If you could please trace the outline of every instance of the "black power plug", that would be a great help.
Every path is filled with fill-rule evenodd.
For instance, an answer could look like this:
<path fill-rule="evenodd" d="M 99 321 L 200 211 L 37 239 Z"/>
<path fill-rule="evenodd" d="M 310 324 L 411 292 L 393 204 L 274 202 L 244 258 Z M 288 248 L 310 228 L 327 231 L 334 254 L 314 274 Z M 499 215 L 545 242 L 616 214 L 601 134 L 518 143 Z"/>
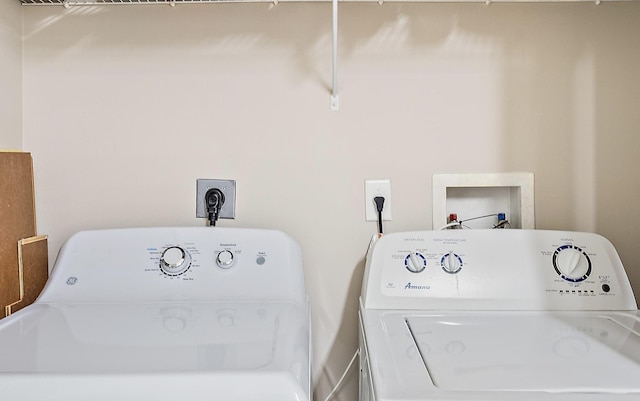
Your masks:
<path fill-rule="evenodd" d="M 378 217 L 378 230 L 379 234 L 383 234 L 383 223 L 382 225 L 383 218 L 383 214 L 382 216 L 384 206 L 385 198 L 381 196 L 377 196 L 375 197 L 374 198 L 374 202 L 376 206 L 376 209 Z"/>
<path fill-rule="evenodd" d="M 219 217 L 220 211 L 225 201 L 225 197 L 223 192 L 217 188 L 211 188 L 206 192 L 205 197 L 205 203 L 209 220 L 210 226 L 214 227 Z"/>

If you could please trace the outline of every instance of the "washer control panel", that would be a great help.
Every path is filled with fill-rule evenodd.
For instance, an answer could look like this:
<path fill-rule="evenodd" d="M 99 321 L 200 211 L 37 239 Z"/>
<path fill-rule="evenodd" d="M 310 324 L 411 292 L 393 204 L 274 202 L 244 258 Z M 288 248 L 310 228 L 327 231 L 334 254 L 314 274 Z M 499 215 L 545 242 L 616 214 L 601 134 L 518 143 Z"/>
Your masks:
<path fill-rule="evenodd" d="M 602 236 L 589 233 L 535 230 L 445 230 L 439 231 L 396 233 L 384 236 L 375 243 L 367 256 L 363 299 L 374 299 L 377 305 L 389 301 L 392 306 L 414 308 L 413 303 L 430 310 L 437 305 L 445 308 L 476 309 L 572 309 L 596 310 L 605 309 L 623 310 L 636 309 L 634 296 L 622 264 L 612 244 Z"/>

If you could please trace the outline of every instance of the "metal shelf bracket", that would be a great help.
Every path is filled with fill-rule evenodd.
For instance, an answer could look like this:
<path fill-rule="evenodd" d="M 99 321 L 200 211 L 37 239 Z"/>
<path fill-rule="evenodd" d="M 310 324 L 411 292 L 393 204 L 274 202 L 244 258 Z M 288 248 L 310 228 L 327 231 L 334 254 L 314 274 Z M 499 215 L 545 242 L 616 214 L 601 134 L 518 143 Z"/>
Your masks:
<path fill-rule="evenodd" d="M 332 82 L 331 105 L 331 110 L 335 111 L 339 110 L 339 101 L 337 81 L 337 52 L 338 30 L 338 0 L 332 0 L 333 29 L 332 36 Z"/>

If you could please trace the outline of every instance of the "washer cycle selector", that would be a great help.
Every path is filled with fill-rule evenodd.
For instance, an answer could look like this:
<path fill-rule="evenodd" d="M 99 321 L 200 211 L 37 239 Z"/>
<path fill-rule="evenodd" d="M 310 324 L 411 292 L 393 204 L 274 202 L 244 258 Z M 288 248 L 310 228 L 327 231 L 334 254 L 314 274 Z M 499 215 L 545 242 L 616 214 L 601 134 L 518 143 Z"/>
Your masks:
<path fill-rule="evenodd" d="M 182 274 L 188 270 L 191 264 L 191 259 L 189 253 L 179 246 L 172 246 L 165 249 L 162 253 L 160 260 L 160 268 L 165 275 L 173 276 L 177 276 Z"/>
<path fill-rule="evenodd" d="M 224 251 L 219 252 L 216 258 L 216 262 L 219 267 L 225 269 L 227 269 L 233 266 L 235 260 L 233 252 L 229 250 L 222 250 Z"/>
<path fill-rule="evenodd" d="M 579 247 L 572 245 L 562 245 L 553 253 L 553 265 L 556 271 L 564 280 L 572 282 L 580 282 L 588 278 L 591 273 L 591 261 L 587 254 Z"/>
<path fill-rule="evenodd" d="M 460 256 L 451 251 L 443 256 L 441 259 L 441 265 L 444 271 L 450 274 L 455 274 L 459 272 L 462 268 L 463 264 L 462 260 Z"/>
<path fill-rule="evenodd" d="M 404 260 L 404 264 L 406 269 L 413 273 L 419 273 L 426 269 L 427 262 L 426 258 L 421 254 L 416 252 L 412 252 L 407 255 Z"/>

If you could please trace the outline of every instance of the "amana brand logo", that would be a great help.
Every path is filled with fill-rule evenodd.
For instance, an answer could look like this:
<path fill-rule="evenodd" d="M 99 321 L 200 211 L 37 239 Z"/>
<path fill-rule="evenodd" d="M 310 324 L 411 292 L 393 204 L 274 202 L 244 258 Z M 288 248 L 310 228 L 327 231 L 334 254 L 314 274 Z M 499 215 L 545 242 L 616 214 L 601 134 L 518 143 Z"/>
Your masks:
<path fill-rule="evenodd" d="M 410 282 L 408 282 L 405 286 L 404 288 L 406 289 L 413 290 L 426 290 L 430 289 L 430 286 L 426 285 L 414 285 Z"/>

